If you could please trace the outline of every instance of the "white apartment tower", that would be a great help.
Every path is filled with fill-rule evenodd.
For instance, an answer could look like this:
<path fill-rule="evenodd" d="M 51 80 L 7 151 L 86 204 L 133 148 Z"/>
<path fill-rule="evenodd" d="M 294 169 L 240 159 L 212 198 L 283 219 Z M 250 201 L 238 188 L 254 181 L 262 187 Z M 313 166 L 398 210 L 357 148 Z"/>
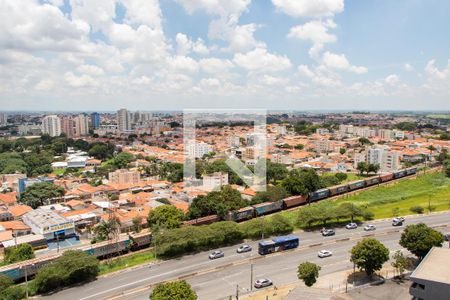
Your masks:
<path fill-rule="evenodd" d="M 121 109 L 117 111 L 117 120 L 118 128 L 119 132 L 126 132 L 131 130 L 132 128 L 131 115 L 129 111 L 125 109 Z"/>
<path fill-rule="evenodd" d="M 50 116 L 45 116 L 42 120 L 42 132 L 49 135 L 53 137 L 55 136 L 59 136 L 61 133 L 61 121 L 59 117 L 55 115 L 48 115 Z"/>
<path fill-rule="evenodd" d="M 84 136 L 89 134 L 89 118 L 87 115 L 81 114 L 74 118 L 75 126 L 75 136 Z"/>
<path fill-rule="evenodd" d="M 7 114 L 5 113 L 0 113 L 0 126 L 6 126 L 7 124 Z"/>

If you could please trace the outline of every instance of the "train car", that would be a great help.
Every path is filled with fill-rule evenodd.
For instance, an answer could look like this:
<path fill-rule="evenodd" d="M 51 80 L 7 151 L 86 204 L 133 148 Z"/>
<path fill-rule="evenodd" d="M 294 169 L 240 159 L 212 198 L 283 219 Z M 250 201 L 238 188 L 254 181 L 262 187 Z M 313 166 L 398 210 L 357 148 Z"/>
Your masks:
<path fill-rule="evenodd" d="M 365 181 L 363 180 L 358 180 L 360 181 L 356 181 L 349 184 L 349 191 L 358 190 L 356 189 L 364 188 L 365 186 Z"/>
<path fill-rule="evenodd" d="M 210 224 L 216 222 L 220 220 L 220 217 L 217 215 L 212 215 L 208 216 L 202 217 L 196 219 L 185 221 L 182 223 L 185 225 L 203 225 Z"/>
<path fill-rule="evenodd" d="M 293 196 L 283 199 L 283 205 L 284 209 L 286 209 L 297 206 L 307 203 L 307 197 L 302 195 L 297 195 L 299 196 Z"/>
<path fill-rule="evenodd" d="M 250 219 L 254 217 L 255 213 L 255 209 L 251 206 L 249 206 L 240 209 L 236 211 L 229 212 L 227 216 L 227 220 L 233 221 L 237 222 Z"/>
<path fill-rule="evenodd" d="M 61 256 L 61 252 L 53 255 L 37 258 L 32 259 L 12 264 L 6 266 L 0 267 L 0 274 L 8 277 L 15 281 L 21 281 L 25 276 L 25 270 L 27 274 L 27 277 L 35 275 L 39 269 L 46 265 L 55 259 Z"/>
<path fill-rule="evenodd" d="M 417 168 L 415 167 L 411 168 L 409 168 L 405 170 L 406 172 L 406 176 L 413 175 L 417 173 Z"/>
<path fill-rule="evenodd" d="M 402 177 L 406 176 L 406 170 L 401 170 L 393 173 L 394 177 L 394 179 L 402 178 Z"/>
<path fill-rule="evenodd" d="M 380 183 L 381 181 L 380 177 L 378 176 L 374 177 L 372 177 L 364 180 L 367 188 L 367 186 L 370 186 L 375 185 Z"/>
<path fill-rule="evenodd" d="M 88 254 L 94 256 L 98 258 L 102 258 L 109 255 L 117 255 L 121 253 L 127 253 L 130 247 L 130 238 L 126 235 L 120 236 L 117 240 L 113 240 L 105 241 L 99 243 L 93 244 L 79 248 L 79 250 L 83 251 Z"/>
<path fill-rule="evenodd" d="M 152 241 L 152 233 L 148 231 L 132 234 L 130 235 L 131 245 L 131 249 L 134 250 L 145 248 L 149 246 L 151 246 L 150 245 Z"/>
<path fill-rule="evenodd" d="M 380 175 L 381 182 L 386 182 L 392 180 L 394 178 L 394 174 L 393 173 L 390 173 L 386 174 Z"/>
<path fill-rule="evenodd" d="M 321 189 L 314 192 L 312 192 L 309 194 L 308 201 L 311 202 L 317 201 L 325 198 L 329 197 L 330 193 L 330 191 L 327 187 L 326 189 Z"/>
<path fill-rule="evenodd" d="M 253 207 L 255 210 L 255 215 L 258 216 L 259 216 L 272 213 L 277 211 L 282 210 L 283 206 L 283 200 L 278 200 L 280 201 L 271 202 L 267 202 L 255 205 Z"/>
<path fill-rule="evenodd" d="M 330 196 L 333 196 L 338 195 L 344 193 L 346 193 L 349 189 L 349 188 L 348 184 L 344 184 L 342 185 L 334 186 L 329 188 L 330 192 Z"/>

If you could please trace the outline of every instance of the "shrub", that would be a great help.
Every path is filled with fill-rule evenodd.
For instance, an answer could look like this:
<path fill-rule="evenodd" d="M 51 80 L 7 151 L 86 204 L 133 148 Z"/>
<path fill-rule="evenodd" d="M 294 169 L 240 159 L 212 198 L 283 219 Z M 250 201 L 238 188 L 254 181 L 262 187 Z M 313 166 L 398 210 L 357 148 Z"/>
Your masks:
<path fill-rule="evenodd" d="M 424 212 L 424 208 L 421 206 L 414 206 L 410 208 L 410 211 L 414 213 L 421 214 Z"/>
<path fill-rule="evenodd" d="M 159 284 L 155 287 L 150 296 L 150 300 L 196 300 L 198 295 L 193 291 L 191 287 L 186 281 L 182 280 L 183 281 L 171 282 Z"/>
<path fill-rule="evenodd" d="M 26 294 L 26 293 L 23 287 L 19 286 L 11 286 L 5 289 L 6 290 L 1 291 L 0 298 L 2 300 L 20 300 L 25 298 Z"/>

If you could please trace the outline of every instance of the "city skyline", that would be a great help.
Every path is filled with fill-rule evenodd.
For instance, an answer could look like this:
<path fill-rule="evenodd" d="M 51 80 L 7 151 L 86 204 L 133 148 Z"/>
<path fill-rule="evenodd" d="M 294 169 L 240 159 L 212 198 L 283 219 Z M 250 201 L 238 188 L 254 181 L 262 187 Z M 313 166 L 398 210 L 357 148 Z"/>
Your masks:
<path fill-rule="evenodd" d="M 29 110 L 50 111 L 115 111 L 125 106 L 131 110 L 166 111 L 190 108 L 265 108 L 269 110 L 285 110 L 306 111 L 315 110 L 334 111 L 369 110 L 382 111 L 449 110 L 450 58 L 445 29 L 450 23 L 445 13 L 450 9 L 450 4 L 439 1 L 381 1 L 367 2 L 338 0 L 304 1 L 279 0 L 253 1 L 248 0 L 210 1 L 167 0 L 137 1 L 1 1 L 0 8 L 5 13 L 0 24 L 0 94 L 2 110 L 11 111 Z"/>

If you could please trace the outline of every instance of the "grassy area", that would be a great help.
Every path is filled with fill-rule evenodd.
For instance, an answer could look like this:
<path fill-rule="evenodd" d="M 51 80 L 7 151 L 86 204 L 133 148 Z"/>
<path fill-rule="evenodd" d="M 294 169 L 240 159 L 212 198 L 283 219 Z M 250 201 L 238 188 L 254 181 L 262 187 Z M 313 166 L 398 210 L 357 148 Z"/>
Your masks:
<path fill-rule="evenodd" d="M 369 211 L 373 212 L 375 219 L 379 219 L 393 217 L 393 209 L 398 209 L 398 215 L 403 215 L 414 214 L 409 209 L 414 206 L 423 206 L 425 213 L 428 212 L 429 200 L 433 211 L 437 211 L 450 210 L 450 178 L 446 178 L 442 173 L 429 173 L 431 174 L 420 175 L 415 178 L 407 178 L 384 185 L 373 189 L 362 191 L 356 194 L 344 196 L 335 200 L 324 200 L 331 201 L 336 205 L 345 202 L 352 202 L 363 207 L 367 207 Z M 291 211 L 284 211 L 280 213 L 287 218 L 295 225 L 299 208 Z"/>
<path fill-rule="evenodd" d="M 63 175 L 66 169 L 65 168 L 63 169 L 53 169 L 53 174 L 58 175 Z"/>
<path fill-rule="evenodd" d="M 120 270 L 131 267 L 141 264 L 149 262 L 155 259 L 154 253 L 150 251 L 145 251 L 147 252 L 134 253 L 124 257 L 120 257 L 116 258 L 109 262 L 105 261 L 101 262 L 100 267 L 100 275 L 102 275 Z"/>

